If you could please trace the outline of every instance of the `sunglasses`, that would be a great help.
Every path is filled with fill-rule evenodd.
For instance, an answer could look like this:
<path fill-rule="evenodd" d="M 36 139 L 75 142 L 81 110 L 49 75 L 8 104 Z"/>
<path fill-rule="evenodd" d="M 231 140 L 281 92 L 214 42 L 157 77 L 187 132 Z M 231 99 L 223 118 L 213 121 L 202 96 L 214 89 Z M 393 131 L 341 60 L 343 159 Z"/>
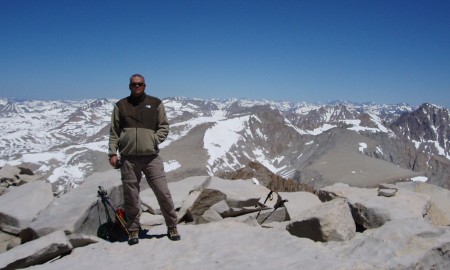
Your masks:
<path fill-rule="evenodd" d="M 146 84 L 144 83 L 130 83 L 129 86 L 132 87 L 140 87 Z"/>

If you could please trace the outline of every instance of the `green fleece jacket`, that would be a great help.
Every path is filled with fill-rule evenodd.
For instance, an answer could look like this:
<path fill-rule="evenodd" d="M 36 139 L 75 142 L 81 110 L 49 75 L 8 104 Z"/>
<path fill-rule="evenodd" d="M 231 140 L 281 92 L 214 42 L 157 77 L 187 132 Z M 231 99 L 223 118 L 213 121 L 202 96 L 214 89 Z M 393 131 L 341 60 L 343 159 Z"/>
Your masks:
<path fill-rule="evenodd" d="M 138 98 L 131 96 L 121 99 L 115 104 L 112 112 L 108 153 L 109 157 L 117 154 L 117 150 L 121 156 L 140 155 L 151 155 L 159 153 L 158 145 L 165 140 L 169 132 L 169 125 L 164 106 L 162 101 L 158 98 L 147 95 L 145 93 Z"/>

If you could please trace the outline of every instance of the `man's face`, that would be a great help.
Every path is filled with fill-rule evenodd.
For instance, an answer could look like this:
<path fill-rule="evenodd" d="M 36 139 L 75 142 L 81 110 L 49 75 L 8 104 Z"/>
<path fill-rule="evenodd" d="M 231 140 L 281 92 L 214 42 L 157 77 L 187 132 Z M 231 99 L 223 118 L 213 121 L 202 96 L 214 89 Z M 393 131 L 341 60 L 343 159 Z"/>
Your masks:
<path fill-rule="evenodd" d="M 131 90 L 131 94 L 134 96 L 138 97 L 142 95 L 144 93 L 146 85 L 145 86 L 145 81 L 143 78 L 135 76 L 137 77 L 131 77 L 129 88 Z"/>

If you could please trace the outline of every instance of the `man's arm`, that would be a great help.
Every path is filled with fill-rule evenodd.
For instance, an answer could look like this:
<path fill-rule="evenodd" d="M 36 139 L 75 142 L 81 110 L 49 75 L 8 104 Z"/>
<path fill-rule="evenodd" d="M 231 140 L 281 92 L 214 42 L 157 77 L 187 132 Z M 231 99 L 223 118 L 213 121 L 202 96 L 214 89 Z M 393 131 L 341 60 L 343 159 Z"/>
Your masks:
<path fill-rule="evenodd" d="M 117 156 L 117 151 L 119 147 L 120 127 L 119 109 L 118 109 L 117 105 L 114 105 L 114 106 L 111 118 L 110 134 L 109 141 L 109 147 L 108 151 L 109 161 L 111 165 L 111 166 L 116 167 L 118 159 Z"/>
<path fill-rule="evenodd" d="M 158 144 L 162 143 L 167 137 L 169 132 L 169 124 L 165 109 L 165 108 L 162 101 L 158 107 L 158 128 L 155 133 L 155 139 L 157 143 Z"/>

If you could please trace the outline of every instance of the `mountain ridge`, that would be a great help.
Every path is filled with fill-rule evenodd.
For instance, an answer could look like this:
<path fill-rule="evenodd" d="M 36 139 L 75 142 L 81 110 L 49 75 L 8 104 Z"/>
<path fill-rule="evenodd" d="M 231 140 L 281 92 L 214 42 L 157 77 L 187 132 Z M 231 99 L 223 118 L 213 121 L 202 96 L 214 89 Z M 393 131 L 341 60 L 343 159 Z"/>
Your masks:
<path fill-rule="evenodd" d="M 205 100 L 175 97 L 163 99 L 171 126 L 170 137 L 160 146 L 169 180 L 174 181 L 190 176 L 207 174 L 212 175 L 238 170 L 250 162 L 257 162 L 281 177 L 317 187 L 360 177 L 358 182 L 368 181 L 370 171 L 374 179 L 382 171 L 391 171 L 390 175 L 380 177 L 379 181 L 398 181 L 419 176 L 426 177 L 429 182 L 446 188 L 450 188 L 450 146 L 449 109 L 425 103 L 417 108 L 406 104 L 388 105 L 365 103 L 334 102 L 326 104 L 262 100 L 214 99 Z M 0 99 L 1 153 L 0 167 L 7 163 L 13 165 L 24 164 L 45 177 L 59 190 L 75 187 L 93 172 L 109 169 L 106 158 L 109 122 L 112 105 L 118 99 L 94 99 L 62 101 L 44 101 L 40 100 L 18 101 Z M 342 143 L 346 136 L 355 140 Z M 355 165 L 366 166 L 366 172 Z"/>

